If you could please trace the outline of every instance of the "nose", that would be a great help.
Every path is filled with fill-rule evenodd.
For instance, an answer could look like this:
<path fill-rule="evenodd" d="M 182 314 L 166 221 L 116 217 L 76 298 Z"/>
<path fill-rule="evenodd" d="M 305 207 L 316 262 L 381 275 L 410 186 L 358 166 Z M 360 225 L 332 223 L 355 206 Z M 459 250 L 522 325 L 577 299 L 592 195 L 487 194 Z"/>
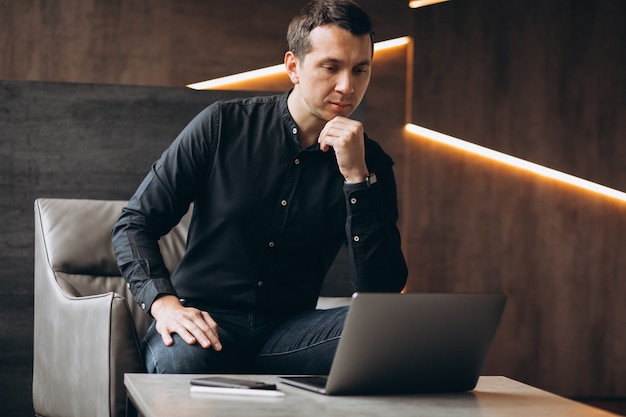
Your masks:
<path fill-rule="evenodd" d="M 350 94 L 354 92 L 354 88 L 353 75 L 350 71 L 341 71 L 338 75 L 335 89 L 343 94 Z"/>

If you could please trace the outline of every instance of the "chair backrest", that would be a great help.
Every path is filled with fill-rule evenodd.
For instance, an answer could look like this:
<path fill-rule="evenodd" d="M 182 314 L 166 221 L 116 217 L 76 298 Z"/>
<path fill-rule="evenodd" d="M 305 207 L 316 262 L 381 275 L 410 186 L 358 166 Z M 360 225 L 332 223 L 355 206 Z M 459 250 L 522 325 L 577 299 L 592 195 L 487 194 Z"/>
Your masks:
<path fill-rule="evenodd" d="M 138 336 L 142 338 L 151 321 L 150 317 L 137 306 L 124 280 L 121 276 L 114 256 L 111 241 L 111 229 L 121 214 L 126 201 L 85 200 L 81 199 L 39 199 L 42 232 L 45 236 L 46 250 L 49 265 L 55 272 L 58 284 L 68 296 L 82 297 L 110 292 L 117 293 L 126 299 L 133 316 Z M 159 243 L 166 266 L 171 271 L 177 266 L 184 253 L 190 215 L 188 213 L 170 233 L 162 238 Z"/>

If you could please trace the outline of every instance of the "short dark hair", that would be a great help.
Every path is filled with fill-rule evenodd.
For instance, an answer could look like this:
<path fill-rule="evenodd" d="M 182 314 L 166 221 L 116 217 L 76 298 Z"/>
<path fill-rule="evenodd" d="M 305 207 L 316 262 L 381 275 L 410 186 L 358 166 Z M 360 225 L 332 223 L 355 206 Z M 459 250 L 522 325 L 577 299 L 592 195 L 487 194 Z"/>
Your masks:
<path fill-rule="evenodd" d="M 298 15 L 293 18 L 288 28 L 287 35 L 287 40 L 289 49 L 297 58 L 302 59 L 311 49 L 309 37 L 310 32 L 317 27 L 327 24 L 336 25 L 344 29 L 357 36 L 369 34 L 373 46 L 373 26 L 370 18 L 367 14 L 356 2 L 349 0 L 314 0 L 303 7 Z"/>

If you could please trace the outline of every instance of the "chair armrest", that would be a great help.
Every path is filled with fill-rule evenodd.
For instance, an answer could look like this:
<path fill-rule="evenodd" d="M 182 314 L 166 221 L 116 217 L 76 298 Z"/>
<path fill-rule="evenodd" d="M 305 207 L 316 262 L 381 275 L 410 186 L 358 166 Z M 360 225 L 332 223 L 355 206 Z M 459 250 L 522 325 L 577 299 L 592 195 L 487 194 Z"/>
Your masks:
<path fill-rule="evenodd" d="M 124 372 L 144 372 L 143 363 L 133 323 L 126 300 L 118 294 L 112 293 L 82 297 L 70 297 L 63 293 L 58 286 L 54 289 L 52 272 L 36 271 L 33 380 L 33 401 L 36 412 L 41 415 L 84 416 L 107 416 L 124 414 L 125 396 L 123 377 Z"/>
<path fill-rule="evenodd" d="M 40 228 L 35 226 L 35 285 L 33 384 L 33 404 L 37 415 L 74 417 L 85 416 L 123 416 L 125 408 L 124 372 L 144 372 L 144 367 L 130 310 L 124 297 L 112 292 L 82 297 L 67 294 L 59 285 L 58 278 L 47 261 L 45 244 Z"/>

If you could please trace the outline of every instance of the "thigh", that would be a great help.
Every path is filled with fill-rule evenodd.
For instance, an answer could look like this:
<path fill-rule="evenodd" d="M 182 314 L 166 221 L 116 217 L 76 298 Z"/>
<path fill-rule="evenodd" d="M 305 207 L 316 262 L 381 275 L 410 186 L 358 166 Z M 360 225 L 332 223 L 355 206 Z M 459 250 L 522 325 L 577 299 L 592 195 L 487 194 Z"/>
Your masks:
<path fill-rule="evenodd" d="M 144 339 L 144 352 L 147 371 L 151 373 L 250 373 L 252 366 L 254 353 L 248 350 L 248 343 L 239 336 L 246 331 L 239 331 L 237 321 L 232 316 L 222 320 L 219 314 L 211 314 L 218 324 L 218 334 L 223 347 L 221 351 L 215 351 L 212 347 L 204 348 L 197 343 L 189 344 L 176 334 L 172 334 L 174 343 L 168 347 L 163 343 L 161 336 L 156 329 L 154 321 L 150 327 Z"/>
<path fill-rule="evenodd" d="M 348 307 L 340 307 L 327 310 L 317 310 L 301 314 L 292 318 L 277 326 L 262 347 L 257 355 L 255 368 L 259 372 L 277 374 L 328 374 L 343 328 Z"/>

